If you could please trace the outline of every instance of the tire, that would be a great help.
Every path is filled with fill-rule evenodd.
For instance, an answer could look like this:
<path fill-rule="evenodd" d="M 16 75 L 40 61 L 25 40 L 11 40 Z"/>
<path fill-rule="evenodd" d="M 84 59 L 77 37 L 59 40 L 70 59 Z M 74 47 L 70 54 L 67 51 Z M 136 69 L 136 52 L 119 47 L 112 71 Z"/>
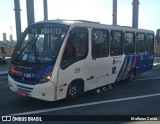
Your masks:
<path fill-rule="evenodd" d="M 134 80 L 135 75 L 134 70 L 132 70 L 128 73 L 127 80 L 127 81 L 131 81 L 130 82 Z"/>
<path fill-rule="evenodd" d="M 78 97 L 82 94 L 81 86 L 77 83 L 71 83 L 68 88 L 67 93 L 67 98 L 70 99 L 74 99 Z"/>

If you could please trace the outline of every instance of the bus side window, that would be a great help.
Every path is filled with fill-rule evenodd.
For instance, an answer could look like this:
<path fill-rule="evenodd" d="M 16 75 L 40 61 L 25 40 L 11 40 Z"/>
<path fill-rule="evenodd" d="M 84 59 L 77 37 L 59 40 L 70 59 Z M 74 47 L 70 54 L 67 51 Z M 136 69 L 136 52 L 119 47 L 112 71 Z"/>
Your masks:
<path fill-rule="evenodd" d="M 111 35 L 110 48 L 110 55 L 113 56 L 122 55 L 123 53 L 123 33 L 120 31 L 111 31 Z"/>
<path fill-rule="evenodd" d="M 65 52 L 64 50 L 63 60 L 66 60 L 74 58 L 76 53 L 76 49 L 74 44 L 75 38 L 73 34 L 71 34 L 66 45 Z"/>
<path fill-rule="evenodd" d="M 154 50 L 154 35 L 152 34 L 147 34 L 146 43 L 146 52 L 153 52 Z"/>
<path fill-rule="evenodd" d="M 139 53 L 145 52 L 145 34 L 141 33 L 138 33 L 137 35 L 136 48 L 136 52 Z"/>
<path fill-rule="evenodd" d="M 67 42 L 64 52 L 61 65 L 62 69 L 64 69 L 70 65 L 76 62 L 86 58 L 86 57 L 88 53 L 88 29 L 86 28 L 74 28 L 70 33 L 70 35 Z"/>
<path fill-rule="evenodd" d="M 93 29 L 92 32 L 92 57 L 95 58 L 107 57 L 109 54 L 109 32 L 107 30 L 97 29 Z"/>
<path fill-rule="evenodd" d="M 131 54 L 135 53 L 135 33 L 129 32 L 125 32 L 124 39 L 124 53 L 127 54 Z"/>

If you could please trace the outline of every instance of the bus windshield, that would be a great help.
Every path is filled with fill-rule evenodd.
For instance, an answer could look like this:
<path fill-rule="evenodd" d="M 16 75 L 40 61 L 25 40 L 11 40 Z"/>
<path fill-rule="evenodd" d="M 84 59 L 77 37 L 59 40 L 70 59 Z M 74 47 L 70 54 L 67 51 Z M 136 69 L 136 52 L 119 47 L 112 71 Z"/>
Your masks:
<path fill-rule="evenodd" d="M 21 37 L 16 47 L 12 57 L 13 61 L 20 63 L 24 63 L 22 62 L 29 63 L 47 63 L 52 62 L 56 60 L 57 56 L 63 40 L 68 30 L 69 26 L 61 24 L 47 23 L 43 23 L 41 24 L 37 24 L 29 26 L 24 32 Z"/>

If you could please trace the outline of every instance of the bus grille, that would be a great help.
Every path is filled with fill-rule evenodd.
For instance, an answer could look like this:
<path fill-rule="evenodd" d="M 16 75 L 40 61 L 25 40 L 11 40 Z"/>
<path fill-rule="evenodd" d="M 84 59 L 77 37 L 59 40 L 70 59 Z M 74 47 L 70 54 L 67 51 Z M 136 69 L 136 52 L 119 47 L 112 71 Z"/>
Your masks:
<path fill-rule="evenodd" d="M 28 94 L 26 95 L 30 95 L 31 91 L 32 93 L 33 88 L 23 86 L 17 85 L 18 89 L 18 91 L 24 92 Z"/>
<path fill-rule="evenodd" d="M 24 84 L 34 85 L 37 84 L 37 78 L 28 78 L 20 76 L 12 75 L 11 75 L 14 80 Z"/>

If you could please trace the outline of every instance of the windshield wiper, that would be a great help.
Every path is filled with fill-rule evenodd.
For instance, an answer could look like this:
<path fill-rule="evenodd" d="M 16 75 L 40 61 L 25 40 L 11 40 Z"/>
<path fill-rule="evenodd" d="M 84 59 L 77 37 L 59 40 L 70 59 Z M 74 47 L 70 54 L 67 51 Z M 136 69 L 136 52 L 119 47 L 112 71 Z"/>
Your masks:
<path fill-rule="evenodd" d="M 40 61 L 38 59 L 39 54 L 38 53 L 36 47 L 36 45 L 34 45 L 35 47 L 34 53 L 35 61 L 39 63 Z"/>
<path fill-rule="evenodd" d="M 14 58 L 15 61 L 18 60 L 19 57 L 22 53 L 28 46 L 29 44 L 30 46 L 31 42 L 27 42 L 29 43 L 21 50 L 19 54 L 17 54 Z"/>

